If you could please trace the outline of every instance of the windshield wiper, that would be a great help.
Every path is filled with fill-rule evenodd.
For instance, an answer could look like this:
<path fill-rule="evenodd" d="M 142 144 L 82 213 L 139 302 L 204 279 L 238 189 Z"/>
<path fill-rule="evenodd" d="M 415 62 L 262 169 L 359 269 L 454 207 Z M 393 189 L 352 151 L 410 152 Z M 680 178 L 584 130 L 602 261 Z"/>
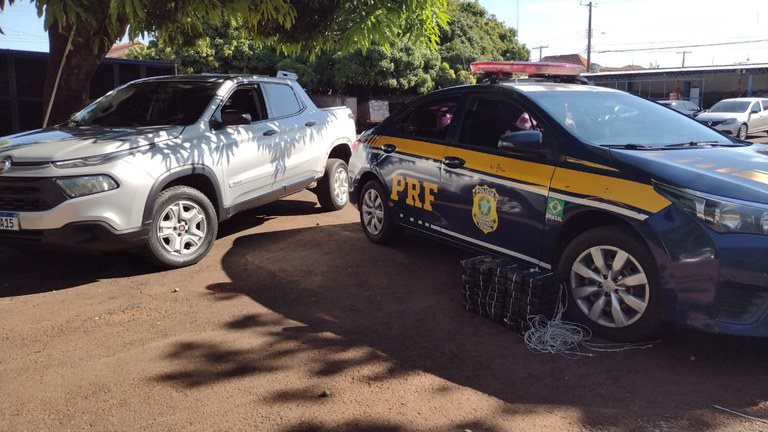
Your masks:
<path fill-rule="evenodd" d="M 656 148 L 648 146 L 639 144 L 627 143 L 628 144 L 608 145 L 601 145 L 601 147 L 610 148 L 622 149 L 633 150 L 653 150 Z"/>
<path fill-rule="evenodd" d="M 745 146 L 750 144 L 726 143 L 722 143 L 715 141 L 691 141 L 689 142 L 666 145 L 662 148 L 677 148 L 700 147 L 714 147 L 718 146 L 723 147 L 740 147 Z"/>

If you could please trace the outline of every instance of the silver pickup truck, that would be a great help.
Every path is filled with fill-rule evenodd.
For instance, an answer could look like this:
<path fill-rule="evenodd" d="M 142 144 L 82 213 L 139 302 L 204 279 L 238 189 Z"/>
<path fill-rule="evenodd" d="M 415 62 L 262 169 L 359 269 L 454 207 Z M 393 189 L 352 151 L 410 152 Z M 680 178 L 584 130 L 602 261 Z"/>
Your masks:
<path fill-rule="evenodd" d="M 347 204 L 347 164 L 355 137 L 354 119 L 348 108 L 318 109 L 291 74 L 281 73 L 282 77 L 210 75 L 160 77 L 135 81 L 113 90 L 73 116 L 66 124 L 0 138 L 0 246 L 13 246 L 100 251 L 125 249 L 144 250 L 143 255 L 162 267 L 183 267 L 197 262 L 207 254 L 216 238 L 219 223 L 238 212 L 273 201 L 306 188 L 314 191 L 323 209 L 336 210 Z"/>

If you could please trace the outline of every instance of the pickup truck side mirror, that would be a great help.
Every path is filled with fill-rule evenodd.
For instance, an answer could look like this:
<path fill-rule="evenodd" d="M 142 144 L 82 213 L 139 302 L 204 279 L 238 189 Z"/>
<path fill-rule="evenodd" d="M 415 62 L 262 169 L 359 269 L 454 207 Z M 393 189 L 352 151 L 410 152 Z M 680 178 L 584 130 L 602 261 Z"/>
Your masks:
<path fill-rule="evenodd" d="M 215 114 L 210 121 L 210 127 L 214 130 L 218 130 L 228 126 L 237 125 L 247 125 L 252 123 L 252 119 L 250 114 L 237 110 L 228 110 Z"/>
<path fill-rule="evenodd" d="M 521 153 L 546 153 L 547 151 L 543 145 L 542 140 L 542 132 L 533 130 L 531 131 L 521 131 L 508 133 L 500 137 L 498 144 L 499 150 Z"/>
<path fill-rule="evenodd" d="M 240 125 L 246 125 L 251 123 L 252 119 L 250 114 L 237 110 L 228 110 L 221 113 L 221 119 L 223 126 Z"/>

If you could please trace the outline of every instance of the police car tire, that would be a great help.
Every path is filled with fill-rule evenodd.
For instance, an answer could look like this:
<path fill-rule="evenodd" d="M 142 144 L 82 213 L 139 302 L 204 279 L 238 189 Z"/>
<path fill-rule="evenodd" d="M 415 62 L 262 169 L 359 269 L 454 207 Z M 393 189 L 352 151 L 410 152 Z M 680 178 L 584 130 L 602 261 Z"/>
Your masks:
<path fill-rule="evenodd" d="M 208 254 L 217 236 L 218 228 L 218 218 L 215 210 L 209 199 L 200 191 L 188 186 L 175 186 L 162 191 L 155 200 L 153 207 L 152 221 L 142 257 L 152 265 L 162 268 L 179 268 L 189 266 L 198 262 Z M 207 227 L 202 245 L 192 253 L 186 256 L 175 255 L 166 250 L 164 246 L 155 234 L 158 228 L 162 214 L 167 207 L 177 201 L 188 201 L 199 207 L 204 214 Z"/>
<path fill-rule="evenodd" d="M 565 248 L 559 261 L 558 270 L 563 277 L 567 286 L 568 302 L 565 312 L 567 318 L 572 321 L 584 325 L 590 329 L 595 336 L 619 342 L 634 342 L 646 340 L 658 333 L 660 327 L 661 313 L 660 283 L 658 274 L 657 265 L 650 251 L 641 238 L 626 228 L 615 226 L 606 226 L 587 231 L 573 239 Z M 594 246 L 613 246 L 626 252 L 638 262 L 646 276 L 648 281 L 649 293 L 648 303 L 641 317 L 636 321 L 628 326 L 616 328 L 602 325 L 590 319 L 578 306 L 570 288 L 570 278 L 572 265 L 580 255 Z"/>
<path fill-rule="evenodd" d="M 334 158 L 329 158 L 326 163 L 325 173 L 316 186 L 313 191 L 316 195 L 321 206 L 325 211 L 334 211 L 342 209 L 348 202 L 348 197 L 341 202 L 334 197 L 334 175 L 338 169 L 343 168 L 346 173 L 347 165 L 343 160 Z"/>
<path fill-rule="evenodd" d="M 359 210 L 361 226 L 365 234 L 371 242 L 379 244 L 386 244 L 396 239 L 401 233 L 400 227 L 396 224 L 392 216 L 392 211 L 387 198 L 388 195 L 380 182 L 376 180 L 371 180 L 363 185 L 360 194 Z M 371 233 L 367 228 L 364 221 L 363 210 L 363 200 L 367 192 L 372 189 L 376 191 L 384 204 L 383 207 L 383 220 L 382 227 L 378 234 Z"/>

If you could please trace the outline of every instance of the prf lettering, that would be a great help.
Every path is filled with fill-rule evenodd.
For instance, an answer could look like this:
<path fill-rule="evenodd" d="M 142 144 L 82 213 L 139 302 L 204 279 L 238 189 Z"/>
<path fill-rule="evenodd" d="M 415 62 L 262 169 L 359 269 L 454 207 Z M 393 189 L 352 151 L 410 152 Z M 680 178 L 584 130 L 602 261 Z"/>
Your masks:
<path fill-rule="evenodd" d="M 398 201 L 402 193 L 406 192 L 406 204 L 432 212 L 432 205 L 435 200 L 435 196 L 438 190 L 437 184 L 428 182 L 422 182 L 416 179 L 395 175 L 392 180 L 392 189 L 391 200 Z"/>

